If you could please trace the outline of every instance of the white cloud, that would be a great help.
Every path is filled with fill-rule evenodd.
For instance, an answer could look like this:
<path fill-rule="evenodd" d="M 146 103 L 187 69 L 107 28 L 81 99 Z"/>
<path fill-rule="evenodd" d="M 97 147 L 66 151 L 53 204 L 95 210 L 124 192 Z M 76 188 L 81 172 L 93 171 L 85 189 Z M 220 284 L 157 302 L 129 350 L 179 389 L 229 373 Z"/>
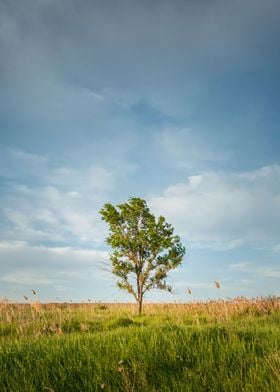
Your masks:
<path fill-rule="evenodd" d="M 279 279 L 280 277 L 280 266 L 266 265 L 265 266 L 261 266 L 256 268 L 255 273 L 261 278 L 274 278 Z"/>
<path fill-rule="evenodd" d="M 170 186 L 161 194 L 150 197 L 149 204 L 152 210 L 167 217 L 168 221 L 170 221 L 184 238 L 198 247 L 205 246 L 219 250 L 235 248 L 242 245 L 265 246 L 276 246 L 279 242 L 280 210 L 280 165 L 275 165 L 261 168 L 255 171 L 236 173 L 210 172 L 188 177 L 187 181 Z"/>
<path fill-rule="evenodd" d="M 15 149 L 14 147 L 14 149 L 10 149 L 11 154 L 17 159 L 19 159 L 25 162 L 32 162 L 33 164 L 44 163 L 48 161 L 48 158 L 45 156 L 40 155 L 32 153 L 27 152 L 19 149 Z"/>
<path fill-rule="evenodd" d="M 36 154 L 16 148 L 11 148 L 4 146 L 0 144 L 0 174 L 3 178 L 10 179 L 19 179 L 23 180 L 27 178 L 39 178 L 46 175 L 47 167 L 51 164 L 47 156 Z M 25 184 L 17 184 L 23 186 Z"/>
<path fill-rule="evenodd" d="M 229 265 L 229 267 L 231 271 L 240 272 L 244 272 L 256 277 L 261 278 L 280 278 L 280 265 L 276 265 L 269 263 L 265 263 L 262 265 L 258 265 L 252 262 L 237 262 L 239 263 L 234 263 Z"/>
<path fill-rule="evenodd" d="M 192 282 L 187 285 L 186 285 L 184 281 L 184 287 L 187 288 L 187 287 L 194 288 L 196 288 L 211 289 L 215 286 L 214 285 L 211 281 L 210 283 L 208 282 Z"/>
<path fill-rule="evenodd" d="M 280 244 L 279 243 L 277 244 L 273 247 L 273 251 L 276 253 L 278 253 L 279 252 L 280 254 Z"/>
<path fill-rule="evenodd" d="M 105 269 L 109 259 L 108 252 L 94 249 L 83 249 L 68 247 L 55 247 L 31 246 L 23 242 L 7 241 L 2 241 L 0 244 L 0 281 L 6 283 L 25 285 L 34 285 L 37 287 L 41 285 L 48 285 L 65 286 L 65 284 L 72 284 L 77 281 L 82 281 L 86 279 L 100 280 L 108 278 Z"/>
<path fill-rule="evenodd" d="M 44 275 L 38 272 L 39 273 L 33 273 L 29 271 L 16 270 L 11 272 L 6 273 L 1 276 L 0 281 L 7 283 L 12 283 L 24 285 L 30 285 L 32 286 L 36 281 L 36 285 L 48 285 L 53 284 L 53 279 L 51 279 Z"/>
<path fill-rule="evenodd" d="M 239 282 L 245 285 L 251 285 L 255 283 L 255 281 L 250 279 L 240 279 Z"/>
<path fill-rule="evenodd" d="M 234 271 L 245 271 L 251 270 L 253 263 L 249 262 L 239 262 L 237 263 L 233 263 L 229 265 L 229 268 Z"/>
<path fill-rule="evenodd" d="M 71 190 L 71 194 L 75 196 L 80 196 L 82 192 L 86 193 L 92 197 L 94 197 L 96 193 L 102 191 L 111 190 L 114 185 L 114 173 L 113 171 L 103 167 L 95 165 L 92 165 L 87 168 L 83 170 L 72 169 L 65 167 L 60 167 L 49 171 L 46 177 L 46 181 L 51 184 L 55 186 L 60 186 L 67 187 L 75 190 Z"/>
<path fill-rule="evenodd" d="M 0 195 L 2 215 L 5 218 L 0 228 L 2 239 L 11 240 L 27 241 L 31 243 L 37 243 L 43 241 L 57 241 L 69 243 L 98 243 L 103 242 L 105 237 L 104 227 L 98 212 L 104 202 L 114 188 L 116 179 L 118 175 L 118 167 L 112 169 L 98 165 L 90 165 L 81 170 L 68 167 L 55 167 L 51 164 L 51 160 L 41 156 L 20 150 L 2 149 L 9 164 L 13 161 L 13 165 L 9 165 L 9 172 L 5 174 L 9 178 L 13 178 L 13 182 L 6 186 L 5 194 Z M 22 176 L 24 170 L 25 177 Z"/>
<path fill-rule="evenodd" d="M 1 250 L 2 249 L 12 249 L 21 248 L 28 244 L 24 241 L 1 241 L 0 244 L 0 252 Z"/>

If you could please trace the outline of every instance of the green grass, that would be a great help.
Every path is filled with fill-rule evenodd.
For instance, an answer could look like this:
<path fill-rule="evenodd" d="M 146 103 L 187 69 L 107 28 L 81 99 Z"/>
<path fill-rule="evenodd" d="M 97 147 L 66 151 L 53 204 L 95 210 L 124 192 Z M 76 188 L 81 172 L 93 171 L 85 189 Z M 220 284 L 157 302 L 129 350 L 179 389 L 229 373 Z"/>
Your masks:
<path fill-rule="evenodd" d="M 242 302 L 236 304 L 216 303 L 185 305 L 148 305 L 143 316 L 135 316 L 135 307 L 111 305 L 103 309 L 98 305 L 88 305 L 59 307 L 53 306 L 46 307 L 38 306 L 36 311 L 28 305 L 24 306 L 3 305 L 1 312 L 0 381 L 0 391 L 14 392 L 47 391 L 63 392 L 92 391 L 155 391 L 163 392 L 182 391 L 215 391 L 219 392 L 244 391 L 280 391 L 280 343 L 279 328 L 280 322 L 279 301 L 268 299 L 255 304 Z"/>

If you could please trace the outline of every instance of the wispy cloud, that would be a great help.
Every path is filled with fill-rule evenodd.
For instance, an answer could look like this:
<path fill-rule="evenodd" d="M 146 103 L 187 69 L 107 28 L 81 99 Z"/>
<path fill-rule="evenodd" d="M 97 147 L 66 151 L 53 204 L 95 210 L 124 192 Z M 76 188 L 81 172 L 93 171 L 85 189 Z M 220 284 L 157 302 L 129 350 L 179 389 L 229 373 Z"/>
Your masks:
<path fill-rule="evenodd" d="M 279 279 L 280 277 L 280 266 L 278 265 L 263 265 L 265 266 L 260 266 L 257 268 L 256 269 L 255 273 L 261 278 L 265 277 L 266 278 L 272 278 Z"/>
<path fill-rule="evenodd" d="M 233 263 L 229 265 L 229 268 L 234 271 L 250 271 L 252 268 L 253 267 L 253 263 L 251 262 L 245 262 L 247 261 L 243 262 Z"/>
<path fill-rule="evenodd" d="M 21 160 L 25 163 L 29 161 L 33 163 L 32 164 L 44 163 L 48 161 L 48 158 L 45 156 L 40 155 L 32 153 L 27 152 L 16 148 L 10 148 L 9 150 L 13 156 L 17 159 Z"/>
<path fill-rule="evenodd" d="M 267 262 L 263 262 L 263 266 L 252 262 L 237 262 L 239 263 L 234 263 L 229 265 L 230 270 L 237 272 L 241 272 L 246 273 L 259 278 L 272 278 L 279 279 L 280 277 L 280 267 L 279 263 L 275 265 L 275 263 L 273 264 Z"/>
<path fill-rule="evenodd" d="M 7 180 L 13 179 L 11 184 L 6 185 L 5 194 L 0 197 L 2 214 L 5 219 L 0 228 L 3 239 L 27 241 L 33 243 L 38 243 L 47 241 L 69 243 L 95 243 L 104 241 L 104 231 L 98 211 L 115 186 L 118 176 L 118 168 L 108 168 L 97 165 L 91 165 L 82 169 L 66 167 L 56 167 L 46 158 L 17 149 L 11 150 L 14 166 L 10 168 L 11 173 L 6 173 Z M 24 168 L 26 177 L 20 177 L 22 165 Z M 32 162 L 30 168 L 26 163 Z M 38 179 L 38 181 L 33 180 L 35 175 Z"/>
<path fill-rule="evenodd" d="M 206 143 L 198 129 L 184 128 L 176 126 L 178 127 L 166 127 L 159 132 L 155 137 L 157 149 L 162 156 L 166 158 L 174 168 L 181 168 L 188 169 L 189 173 L 195 170 L 207 167 L 209 168 L 219 166 L 227 162 L 229 158 L 227 151 L 216 153 L 214 146 L 215 143 L 211 140 Z"/>
<path fill-rule="evenodd" d="M 274 248 L 272 248 L 275 253 L 280 253 L 280 244 L 279 243 L 274 246 L 272 247 Z"/>
<path fill-rule="evenodd" d="M 61 291 L 61 286 L 65 292 L 67 288 L 77 287 L 84 282 L 88 282 L 85 284 L 92 284 L 94 294 L 94 286 L 112 284 L 111 275 L 106 270 L 109 257 L 107 251 L 102 251 L 94 249 L 86 249 L 67 247 L 55 247 L 31 246 L 22 242 L 9 242 L 5 241 L 0 243 L 0 259 L 6 263 L 0 263 L 0 281 L 4 284 L 16 285 L 18 289 L 23 290 L 27 287 L 37 287 L 48 286 L 50 296 L 55 297 L 55 291 Z"/>
<path fill-rule="evenodd" d="M 36 284 L 37 287 L 43 285 L 53 285 L 55 280 L 51 278 L 46 275 L 44 275 L 40 272 L 36 273 L 29 271 L 16 270 L 14 271 L 5 273 L 1 276 L 0 281 L 3 282 L 13 284 L 18 284 L 24 286 L 24 285 L 31 286 L 35 284 Z"/>

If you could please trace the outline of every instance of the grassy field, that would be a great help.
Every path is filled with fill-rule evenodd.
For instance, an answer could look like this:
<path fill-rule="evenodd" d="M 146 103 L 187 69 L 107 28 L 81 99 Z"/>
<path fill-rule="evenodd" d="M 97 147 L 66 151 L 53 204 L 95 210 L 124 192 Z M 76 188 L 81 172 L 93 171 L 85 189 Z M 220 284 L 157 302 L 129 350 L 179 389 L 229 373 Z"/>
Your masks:
<path fill-rule="evenodd" d="M 180 304 L 145 304 L 143 316 L 137 316 L 135 306 L 131 304 L 50 304 L 44 305 L 37 302 L 23 305 L 10 303 L 6 301 L 1 302 L 0 391 L 18 392 L 41 391 L 57 392 L 98 391 L 160 391 L 164 392 L 181 391 L 223 391 L 227 392 L 236 391 L 280 391 L 280 299 L 272 298 L 249 300 L 240 298 L 234 301 Z"/>

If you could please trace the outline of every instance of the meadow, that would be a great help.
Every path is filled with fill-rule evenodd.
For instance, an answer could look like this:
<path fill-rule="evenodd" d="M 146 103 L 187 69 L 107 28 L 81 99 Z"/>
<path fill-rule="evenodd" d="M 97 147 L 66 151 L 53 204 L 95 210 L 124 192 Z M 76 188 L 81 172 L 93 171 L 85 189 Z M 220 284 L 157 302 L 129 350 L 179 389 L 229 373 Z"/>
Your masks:
<path fill-rule="evenodd" d="M 237 298 L 233 300 L 200 302 L 160 304 L 145 304 L 143 316 L 137 315 L 136 304 L 113 304 L 91 303 L 74 304 L 64 303 L 43 304 L 37 301 L 27 304 L 13 304 L 6 300 L 1 301 L 0 330 L 1 341 L 0 348 L 0 391 L 14 392 L 64 392 L 91 391 L 132 392 L 212 391 L 239 392 L 280 391 L 280 298 L 271 297 L 254 299 Z"/>

